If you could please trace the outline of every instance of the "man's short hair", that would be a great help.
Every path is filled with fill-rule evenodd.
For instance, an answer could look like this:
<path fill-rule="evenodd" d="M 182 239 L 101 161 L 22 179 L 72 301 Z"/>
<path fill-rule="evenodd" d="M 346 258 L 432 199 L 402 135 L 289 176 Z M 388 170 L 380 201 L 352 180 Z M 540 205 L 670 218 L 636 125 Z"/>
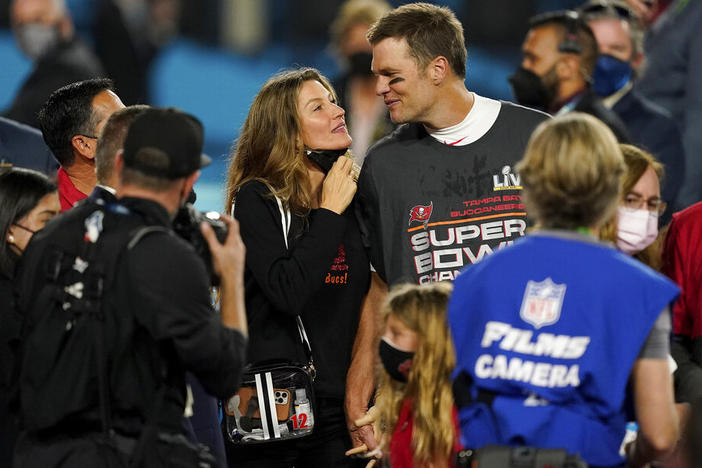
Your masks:
<path fill-rule="evenodd" d="M 467 55 L 462 25 L 450 9 L 426 3 L 412 3 L 396 8 L 388 13 L 371 26 L 367 34 L 367 39 L 373 45 L 387 38 L 405 39 L 408 45 L 409 53 L 416 61 L 419 67 L 423 69 L 436 57 L 443 56 L 447 59 L 454 73 L 461 78 L 465 78 Z"/>
<path fill-rule="evenodd" d="M 120 177 L 121 184 L 135 186 L 155 192 L 164 192 L 169 191 L 181 183 L 179 179 L 173 180 L 155 176 L 147 175 L 135 169 L 123 167 Z"/>
<path fill-rule="evenodd" d="M 62 166 L 70 166 L 74 160 L 73 146 L 71 140 L 76 135 L 97 136 L 95 128 L 99 117 L 93 112 L 92 101 L 95 96 L 104 91 L 114 91 L 114 86 L 112 80 L 104 78 L 76 82 L 65 86 L 53 92 L 38 113 L 39 125 L 46 143 Z"/>
<path fill-rule="evenodd" d="M 644 54 L 644 39 L 645 29 L 640 19 L 625 1 L 617 0 L 590 0 L 577 9 L 583 16 L 586 22 L 596 21 L 602 19 L 608 19 L 623 20 L 627 22 L 629 26 L 629 34 L 632 47 L 632 59 L 640 55 Z"/>
<path fill-rule="evenodd" d="M 567 10 L 544 13 L 530 18 L 529 23 L 530 30 L 545 27 L 554 27 L 558 38 L 558 48 L 560 52 L 572 53 L 578 56 L 586 81 L 590 81 L 599 53 L 598 45 L 594 34 L 581 15 L 575 11 Z"/>
<path fill-rule="evenodd" d="M 190 175 L 210 163 L 211 159 L 202 153 L 203 137 L 203 126 L 197 118 L 178 109 L 150 107 L 138 115 L 129 127 L 123 146 L 123 156 L 124 166 L 121 176 L 121 183 L 135 185 L 156 191 L 169 190 L 179 179 Z"/>
<path fill-rule="evenodd" d="M 150 107 L 146 105 L 134 105 L 119 110 L 112 114 L 103 128 L 102 133 L 98 141 L 95 156 L 95 162 L 97 178 L 98 183 L 103 185 L 112 178 L 114 171 L 114 162 L 116 154 L 121 150 L 129 127 L 136 117 Z"/>

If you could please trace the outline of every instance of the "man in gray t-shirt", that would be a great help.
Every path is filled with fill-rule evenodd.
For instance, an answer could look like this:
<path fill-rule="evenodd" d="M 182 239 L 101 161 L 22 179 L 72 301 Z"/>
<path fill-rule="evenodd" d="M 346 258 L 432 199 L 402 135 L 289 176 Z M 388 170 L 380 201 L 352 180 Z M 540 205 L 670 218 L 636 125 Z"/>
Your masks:
<path fill-rule="evenodd" d="M 373 49 L 372 71 L 377 76 L 376 93 L 383 98 L 393 122 L 402 125 L 396 132 L 377 143 L 368 153 L 359 180 L 357 213 L 364 242 L 375 270 L 359 326 L 356 349 L 347 379 L 346 410 L 354 445 L 360 445 L 363 440 L 372 449 L 375 441 L 367 433 L 369 426 L 357 427 L 351 422 L 362 415 L 373 389 L 373 360 L 377 350 L 375 316 L 390 285 L 403 281 L 424 282 L 452 279 L 458 270 L 524 234 L 526 219 L 518 176 L 511 167 L 521 157 L 532 129 L 548 116 L 537 111 L 481 97 L 467 90 L 464 82 L 467 56 L 462 25 L 448 8 L 418 3 L 404 5 L 388 13 L 370 28 L 367 37 Z"/>

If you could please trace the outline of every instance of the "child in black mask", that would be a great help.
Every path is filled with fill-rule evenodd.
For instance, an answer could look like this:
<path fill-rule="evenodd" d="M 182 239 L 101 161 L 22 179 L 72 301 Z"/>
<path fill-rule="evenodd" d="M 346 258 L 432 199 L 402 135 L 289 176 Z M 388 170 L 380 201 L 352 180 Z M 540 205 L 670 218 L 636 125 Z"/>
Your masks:
<path fill-rule="evenodd" d="M 450 376 L 455 363 L 454 349 L 446 319 L 446 310 L 452 287 L 449 282 L 426 285 L 402 285 L 393 289 L 389 295 L 382 314 L 383 332 L 379 347 L 379 354 L 382 365 L 379 371 L 379 388 L 374 412 L 381 451 L 392 467 L 443 468 L 453 466 L 454 453 L 461 449 L 458 439 L 457 415 L 451 390 Z"/>

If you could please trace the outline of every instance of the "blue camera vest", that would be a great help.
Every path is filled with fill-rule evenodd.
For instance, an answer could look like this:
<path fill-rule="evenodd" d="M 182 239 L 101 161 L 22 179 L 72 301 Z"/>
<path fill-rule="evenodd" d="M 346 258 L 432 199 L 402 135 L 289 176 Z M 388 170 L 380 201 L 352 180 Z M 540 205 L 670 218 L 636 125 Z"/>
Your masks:
<path fill-rule="evenodd" d="M 661 275 L 610 247 L 592 242 L 556 237 L 545 233 L 532 235 L 464 270 L 455 281 L 453 294 L 449 307 L 449 320 L 457 355 L 456 375 L 466 373 L 472 381 L 470 388 L 472 402 L 459 409 L 462 442 L 465 447 L 478 448 L 491 443 L 559 448 L 579 453 L 590 465 L 613 466 L 624 462 L 619 452 L 626 425 L 624 405 L 630 371 L 657 317 L 679 294 L 678 287 Z M 490 403 L 478 401 L 478 392 L 496 395 Z"/>

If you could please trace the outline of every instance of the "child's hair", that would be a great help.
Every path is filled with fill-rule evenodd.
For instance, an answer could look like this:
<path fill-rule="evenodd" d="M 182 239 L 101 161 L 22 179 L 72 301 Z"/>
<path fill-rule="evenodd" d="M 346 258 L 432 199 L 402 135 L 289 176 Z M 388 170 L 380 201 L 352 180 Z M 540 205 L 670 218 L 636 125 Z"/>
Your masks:
<path fill-rule="evenodd" d="M 453 399 L 450 380 L 450 375 L 455 365 L 455 356 L 453 344 L 448 327 L 446 310 L 452 289 L 452 283 L 442 282 L 428 285 L 401 285 L 393 289 L 388 296 L 382 314 L 382 329 L 386 325 L 389 315 L 393 316 L 418 335 L 418 344 L 406 384 L 392 379 L 381 365 L 379 369 L 379 389 L 376 401 L 379 425 L 384 436 L 382 449 L 386 449 L 396 425 L 404 398 L 412 398 L 413 433 L 411 437 L 415 466 L 424 466 L 433 461 L 449 459 L 455 438 L 455 425 L 453 419 Z"/>

